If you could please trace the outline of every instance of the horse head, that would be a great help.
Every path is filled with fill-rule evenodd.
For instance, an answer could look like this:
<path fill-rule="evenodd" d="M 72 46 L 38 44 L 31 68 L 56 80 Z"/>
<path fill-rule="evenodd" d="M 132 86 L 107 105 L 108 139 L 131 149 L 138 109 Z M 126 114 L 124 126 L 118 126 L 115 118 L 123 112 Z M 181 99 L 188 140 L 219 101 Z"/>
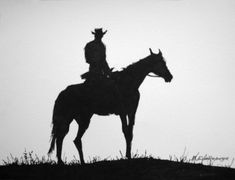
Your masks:
<path fill-rule="evenodd" d="M 171 81 L 173 77 L 168 68 L 166 64 L 166 60 L 165 62 L 163 55 L 162 57 L 162 53 L 160 49 L 159 48 L 159 53 L 157 54 L 153 53 L 150 47 L 149 51 L 150 49 L 150 55 L 149 57 L 152 63 L 151 62 L 151 67 L 150 72 L 155 74 L 157 78 L 158 77 L 162 77 L 165 81 L 166 82 L 171 82 Z"/>

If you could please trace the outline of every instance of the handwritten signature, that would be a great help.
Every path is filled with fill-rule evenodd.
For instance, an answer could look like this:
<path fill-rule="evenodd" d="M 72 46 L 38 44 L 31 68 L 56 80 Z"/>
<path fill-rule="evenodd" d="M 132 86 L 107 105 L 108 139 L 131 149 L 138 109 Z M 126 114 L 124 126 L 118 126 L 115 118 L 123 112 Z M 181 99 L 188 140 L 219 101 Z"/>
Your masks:
<path fill-rule="evenodd" d="M 195 154 L 197 155 L 192 156 L 192 159 L 190 160 L 195 161 L 220 161 L 221 162 L 230 160 L 229 159 L 229 157 L 214 157 L 210 155 L 204 154 L 206 155 L 199 155 L 199 153 Z"/>

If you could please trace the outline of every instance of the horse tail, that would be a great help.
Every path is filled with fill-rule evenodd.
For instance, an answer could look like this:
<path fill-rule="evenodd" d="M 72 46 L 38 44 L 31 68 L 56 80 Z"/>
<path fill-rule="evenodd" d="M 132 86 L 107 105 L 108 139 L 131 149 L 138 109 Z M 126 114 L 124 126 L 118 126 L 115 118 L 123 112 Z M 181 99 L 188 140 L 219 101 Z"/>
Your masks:
<path fill-rule="evenodd" d="M 62 91 L 57 98 L 55 102 L 53 112 L 52 121 L 51 125 L 52 124 L 51 136 L 50 140 L 51 142 L 50 147 L 48 153 L 49 154 L 51 154 L 55 148 L 55 144 L 59 131 L 58 133 L 59 125 L 60 122 L 59 121 L 58 115 L 57 115 L 60 110 L 59 106 L 61 97 L 63 93 Z"/>
<path fill-rule="evenodd" d="M 52 121 L 52 126 L 51 137 L 50 141 L 51 141 L 50 147 L 48 153 L 49 154 L 51 154 L 55 148 L 56 139 L 61 135 L 61 129 L 65 130 L 63 129 L 65 128 L 60 126 L 64 125 L 66 123 L 64 119 L 65 118 L 62 118 L 63 115 L 66 111 L 66 95 L 65 91 L 62 91 L 57 98 L 54 105 Z"/>
<path fill-rule="evenodd" d="M 53 151 L 55 147 L 56 135 L 56 128 L 57 126 L 55 122 L 56 122 L 55 119 L 54 112 L 53 110 L 53 115 L 52 126 L 51 137 L 50 141 L 51 141 L 50 147 L 48 153 L 49 154 L 51 154 Z"/>
<path fill-rule="evenodd" d="M 55 141 L 56 139 L 54 135 L 52 135 L 51 139 L 51 143 L 50 148 L 48 152 L 48 154 L 51 154 L 53 151 L 55 147 Z"/>

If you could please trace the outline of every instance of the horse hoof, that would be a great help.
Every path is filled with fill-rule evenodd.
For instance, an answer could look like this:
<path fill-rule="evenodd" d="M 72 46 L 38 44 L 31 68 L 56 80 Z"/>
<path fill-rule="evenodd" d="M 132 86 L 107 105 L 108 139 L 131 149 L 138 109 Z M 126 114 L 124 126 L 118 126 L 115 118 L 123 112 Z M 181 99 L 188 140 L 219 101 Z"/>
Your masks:
<path fill-rule="evenodd" d="M 84 160 L 83 162 L 80 162 L 81 167 L 82 166 L 86 165 L 85 164 Z"/>
<path fill-rule="evenodd" d="M 59 165 L 64 165 L 64 162 L 61 160 L 60 160 L 56 163 Z"/>

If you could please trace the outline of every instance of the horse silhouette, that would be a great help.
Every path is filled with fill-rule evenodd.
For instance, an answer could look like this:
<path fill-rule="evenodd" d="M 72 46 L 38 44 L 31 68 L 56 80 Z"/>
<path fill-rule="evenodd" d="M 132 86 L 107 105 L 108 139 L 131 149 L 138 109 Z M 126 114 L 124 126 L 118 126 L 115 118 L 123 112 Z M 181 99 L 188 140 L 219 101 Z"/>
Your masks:
<path fill-rule="evenodd" d="M 55 102 L 53 113 L 51 140 L 50 148 L 48 154 L 52 153 L 56 144 L 57 155 L 58 163 L 63 163 L 61 156 L 63 139 L 68 132 L 70 123 L 75 119 L 79 126 L 78 132 L 74 142 L 79 154 L 81 164 L 84 164 L 82 145 L 82 137 L 89 126 L 91 117 L 95 114 L 102 115 L 108 115 L 112 114 L 119 115 L 122 123 L 122 129 L 126 142 L 126 156 L 129 160 L 131 157 L 131 144 L 133 137 L 133 128 L 135 121 L 135 116 L 140 96 L 138 89 L 146 77 L 150 73 L 154 73 L 156 77 L 162 77 L 166 82 L 170 82 L 173 77 L 167 67 L 161 51 L 157 54 L 153 53 L 150 48 L 150 55 L 128 66 L 121 71 L 113 72 L 111 76 L 113 77 L 115 83 L 109 83 L 109 80 L 98 81 L 96 85 L 82 83 L 68 86 L 67 88 L 60 93 Z"/>

